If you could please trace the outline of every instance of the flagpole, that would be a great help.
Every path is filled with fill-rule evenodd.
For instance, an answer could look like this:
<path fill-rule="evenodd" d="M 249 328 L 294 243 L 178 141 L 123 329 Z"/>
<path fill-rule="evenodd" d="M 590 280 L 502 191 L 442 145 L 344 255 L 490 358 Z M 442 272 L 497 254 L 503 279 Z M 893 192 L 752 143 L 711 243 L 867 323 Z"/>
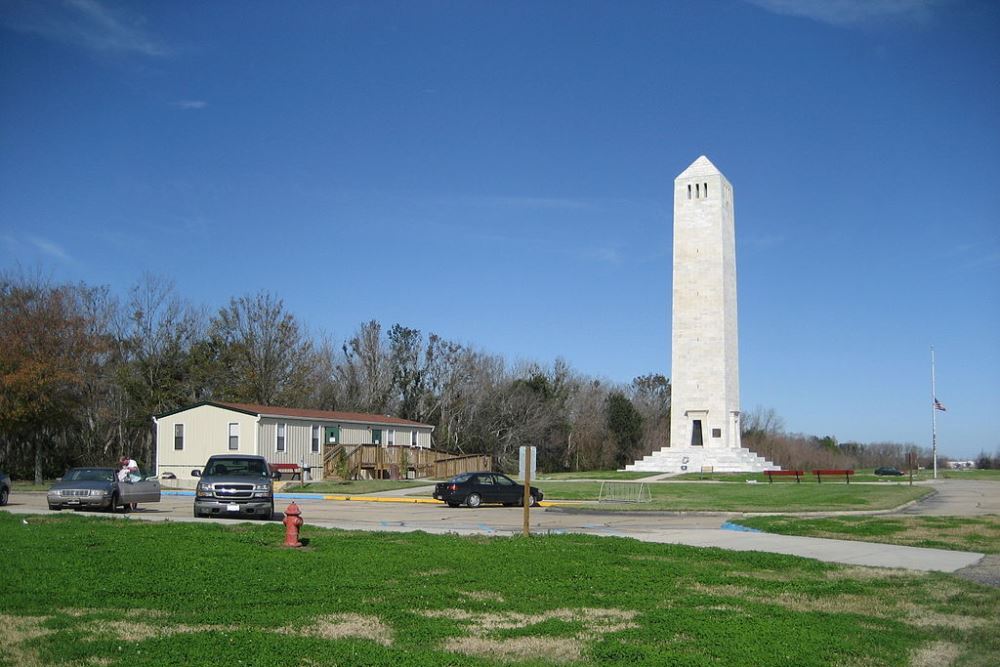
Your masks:
<path fill-rule="evenodd" d="M 935 355 L 933 346 L 931 346 L 931 389 L 932 433 L 932 445 L 933 467 L 933 478 L 936 480 L 938 476 L 937 450 L 936 439 L 936 414 L 937 410 L 936 403 L 935 372 Z"/>

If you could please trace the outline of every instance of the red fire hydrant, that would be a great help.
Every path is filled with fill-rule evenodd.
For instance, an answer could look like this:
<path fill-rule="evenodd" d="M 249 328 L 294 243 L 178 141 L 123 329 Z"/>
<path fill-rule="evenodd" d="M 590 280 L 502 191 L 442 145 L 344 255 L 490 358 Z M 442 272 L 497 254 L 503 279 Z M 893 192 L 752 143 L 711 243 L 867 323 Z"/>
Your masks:
<path fill-rule="evenodd" d="M 285 516 L 283 523 L 286 527 L 286 533 L 284 546 L 291 547 L 301 547 L 302 545 L 299 539 L 299 529 L 304 522 L 301 516 L 301 511 L 294 501 L 284 511 Z"/>

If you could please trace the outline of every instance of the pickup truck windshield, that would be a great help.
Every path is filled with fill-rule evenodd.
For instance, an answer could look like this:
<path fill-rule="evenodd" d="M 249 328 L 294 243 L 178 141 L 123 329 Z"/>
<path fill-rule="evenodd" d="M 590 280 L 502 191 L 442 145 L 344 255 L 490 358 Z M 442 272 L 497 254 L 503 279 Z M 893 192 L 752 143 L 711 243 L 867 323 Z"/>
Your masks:
<path fill-rule="evenodd" d="M 248 459 L 238 459 L 214 458 L 209 461 L 204 472 L 205 476 L 255 476 L 268 477 L 268 472 L 266 463 L 260 460 Z"/>

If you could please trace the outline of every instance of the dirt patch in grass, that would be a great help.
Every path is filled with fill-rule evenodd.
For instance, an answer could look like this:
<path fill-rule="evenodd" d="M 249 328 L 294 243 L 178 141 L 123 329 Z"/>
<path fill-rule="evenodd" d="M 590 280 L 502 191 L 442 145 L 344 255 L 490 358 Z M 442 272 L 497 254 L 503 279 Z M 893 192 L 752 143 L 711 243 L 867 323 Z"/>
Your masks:
<path fill-rule="evenodd" d="M 942 627 L 959 630 L 968 630 L 980 627 L 989 623 L 988 619 L 957 614 L 946 614 L 935 612 L 929 609 L 920 607 L 912 603 L 907 602 L 900 606 L 906 613 L 905 622 L 916 627 L 925 628 Z"/>
<path fill-rule="evenodd" d="M 609 633 L 637 627 L 633 620 L 638 613 L 630 610 L 587 608 L 577 609 L 556 609 L 534 614 L 525 614 L 516 612 L 486 613 L 470 612 L 462 609 L 424 610 L 417 613 L 429 618 L 445 618 L 458 621 L 463 624 L 468 634 L 463 637 L 452 638 L 444 644 L 446 650 L 471 655 L 498 657 L 503 660 L 540 659 L 558 663 L 580 660 L 585 642 Z M 543 636 L 535 637 L 498 638 L 489 635 L 499 632 L 522 629 L 549 621 L 556 620 L 583 626 L 568 637 Z"/>
<path fill-rule="evenodd" d="M 152 638 L 158 638 L 181 634 L 204 632 L 217 632 L 234 631 L 239 629 L 235 626 L 213 625 L 189 625 L 177 624 L 153 625 L 141 622 L 122 620 L 109 621 L 105 620 L 95 620 L 82 625 L 82 629 L 96 634 L 110 634 L 120 640 L 130 642 L 137 642 Z"/>
<path fill-rule="evenodd" d="M 543 660 L 554 663 L 566 663 L 580 660 L 582 656 L 582 641 L 570 638 L 540 637 L 522 637 L 507 639 L 494 639 L 474 636 L 450 639 L 444 647 L 447 651 L 473 656 L 488 656 L 495 659 L 508 661 Z"/>
<path fill-rule="evenodd" d="M 20 617 L 0 614 L 0 647 L 3 647 L 5 660 L 11 664 L 20 667 L 44 667 L 45 663 L 41 661 L 35 651 L 23 645 L 34 639 L 50 634 L 51 631 L 41 626 L 49 617 Z"/>
<path fill-rule="evenodd" d="M 505 601 L 503 597 L 497 593 L 492 591 L 459 591 L 460 595 L 472 600 L 479 601 L 486 601 L 504 603 Z"/>
<path fill-rule="evenodd" d="M 883 580 L 888 578 L 912 579 L 923 575 L 918 572 L 900 569 L 894 569 L 859 566 L 844 566 L 834 570 L 827 571 L 825 575 L 826 579 L 835 581 L 842 580 Z"/>
<path fill-rule="evenodd" d="M 711 586 L 699 584 L 691 587 L 712 596 L 733 597 L 760 602 L 777 604 L 793 611 L 804 612 L 845 613 L 889 619 L 897 619 L 909 625 L 920 628 L 936 627 L 960 630 L 968 630 L 980 627 L 988 623 L 986 619 L 972 616 L 939 613 L 905 600 L 898 600 L 889 595 L 840 595 L 816 596 L 803 593 L 793 593 L 787 592 L 772 596 L 764 595 L 741 586 L 731 585 L 721 585 Z M 941 596 L 948 596 L 961 591 L 948 589 L 942 592 Z"/>
<path fill-rule="evenodd" d="M 918 650 L 914 653 L 911 662 L 911 667 L 947 667 L 953 664 L 960 654 L 960 649 L 958 645 L 944 641 L 939 641 L 933 643 Z"/>
<path fill-rule="evenodd" d="M 392 631 L 376 616 L 349 613 L 328 615 L 317 618 L 311 625 L 300 628 L 285 628 L 276 631 L 282 633 L 291 633 L 334 640 L 350 637 L 370 640 L 385 646 L 392 645 Z"/>
<path fill-rule="evenodd" d="M 691 585 L 690 589 L 696 591 L 705 593 L 714 596 L 719 596 L 743 598 L 749 598 L 754 597 L 754 591 L 747 586 L 731 584 L 711 585 L 696 583 Z"/>

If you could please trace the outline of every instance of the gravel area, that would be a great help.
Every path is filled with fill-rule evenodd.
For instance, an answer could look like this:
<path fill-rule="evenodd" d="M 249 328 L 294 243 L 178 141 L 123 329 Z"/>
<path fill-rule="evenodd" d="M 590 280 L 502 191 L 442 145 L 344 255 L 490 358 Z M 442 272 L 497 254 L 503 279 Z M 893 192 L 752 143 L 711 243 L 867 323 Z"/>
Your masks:
<path fill-rule="evenodd" d="M 957 570 L 954 574 L 968 580 L 978 583 L 994 587 L 1000 587 L 1000 555 L 986 555 L 979 563 Z"/>

